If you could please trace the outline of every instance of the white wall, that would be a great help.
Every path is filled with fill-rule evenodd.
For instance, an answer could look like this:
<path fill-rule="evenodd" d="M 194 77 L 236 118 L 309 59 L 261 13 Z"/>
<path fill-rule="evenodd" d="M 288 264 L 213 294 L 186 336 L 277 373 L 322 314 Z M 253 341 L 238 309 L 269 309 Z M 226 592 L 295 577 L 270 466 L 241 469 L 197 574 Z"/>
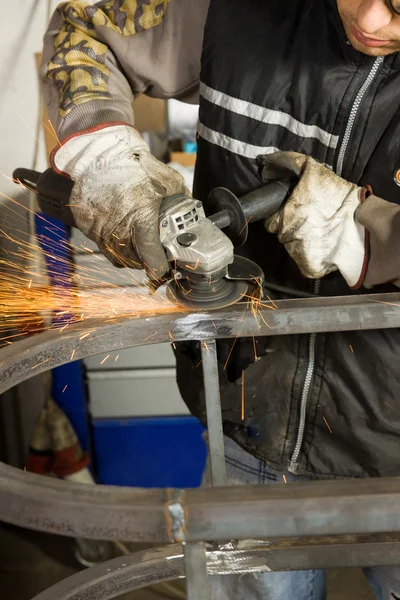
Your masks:
<path fill-rule="evenodd" d="M 35 140 L 34 133 L 37 126 L 39 91 L 34 54 L 41 51 L 42 39 L 46 27 L 49 4 L 52 12 L 58 4 L 57 0 L 13 0 L 2 10 L 0 24 L 0 192 L 13 198 L 26 206 L 27 196 L 18 186 L 8 179 L 16 167 L 32 167 Z M 17 466 L 22 466 L 34 422 L 43 402 L 43 389 L 40 378 L 33 378 L 0 398 L 0 434 L 5 442 L 5 460 Z M 0 226 L 16 238 L 23 238 L 21 231 L 27 231 L 27 212 L 20 208 L 15 215 L 16 206 L 0 194 Z M 0 258 L 5 247 L 15 249 L 17 245 L 0 236 Z M 38 170 L 46 167 L 43 139 L 41 139 L 41 150 Z M 6 0 L 0 0 L 1 5 Z"/>
<path fill-rule="evenodd" d="M 7 4 L 7 9 L 2 11 L 0 22 L 0 109 L 0 171 L 10 177 L 14 168 L 19 166 L 32 167 L 35 140 L 34 133 L 37 127 L 38 109 L 38 84 L 34 54 L 41 51 L 43 34 L 46 28 L 48 9 L 52 12 L 58 4 L 57 0 L 14 0 Z M 0 193 L 16 196 L 16 187 L 11 181 L 0 175 Z M 45 167 L 44 154 L 42 150 L 40 168 Z"/>

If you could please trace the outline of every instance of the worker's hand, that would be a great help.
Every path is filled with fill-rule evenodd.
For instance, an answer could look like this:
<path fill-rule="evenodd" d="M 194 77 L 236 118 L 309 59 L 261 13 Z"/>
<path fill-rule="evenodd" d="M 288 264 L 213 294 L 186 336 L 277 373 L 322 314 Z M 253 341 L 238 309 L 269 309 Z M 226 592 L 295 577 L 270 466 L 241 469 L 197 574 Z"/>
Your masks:
<path fill-rule="evenodd" d="M 362 285 L 368 265 L 368 242 L 366 229 L 355 220 L 355 212 L 369 191 L 365 188 L 360 188 L 336 175 L 328 168 L 308 156 L 293 152 L 280 152 L 273 154 L 260 156 L 258 160 L 264 180 L 268 180 L 286 177 L 295 177 L 300 179 L 285 205 L 265 222 L 267 231 L 276 234 L 305 277 L 316 279 L 324 276 L 333 271 L 339 270 L 351 288 L 357 288 Z"/>
<path fill-rule="evenodd" d="M 133 127 L 126 125 L 113 125 L 94 131 L 80 133 L 65 141 L 55 152 L 52 158 L 53 168 L 69 175 L 74 182 L 70 205 L 76 224 L 85 235 L 97 243 L 102 253 L 115 265 L 146 269 L 150 279 L 160 278 L 169 268 L 164 250 L 160 242 L 159 229 L 160 205 L 164 197 L 179 193 L 189 193 L 181 175 L 152 156 L 148 146 Z"/>

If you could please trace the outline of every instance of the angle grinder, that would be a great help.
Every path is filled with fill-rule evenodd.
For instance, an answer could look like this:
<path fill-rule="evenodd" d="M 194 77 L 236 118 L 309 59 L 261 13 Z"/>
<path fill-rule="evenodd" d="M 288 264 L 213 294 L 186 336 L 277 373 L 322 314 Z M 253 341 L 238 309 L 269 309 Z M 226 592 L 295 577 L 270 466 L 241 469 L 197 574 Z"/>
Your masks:
<path fill-rule="evenodd" d="M 163 199 L 160 211 L 160 239 L 171 267 L 168 279 L 167 295 L 174 302 L 195 309 L 219 309 L 236 303 L 255 294 L 261 299 L 264 276 L 259 266 L 247 259 L 234 254 L 234 248 L 243 245 L 247 239 L 249 223 L 264 219 L 276 212 L 285 202 L 294 186 L 293 180 L 280 180 L 268 184 L 239 198 L 226 188 L 215 188 L 207 199 L 207 217 L 202 202 L 183 194 L 178 194 Z M 39 205 L 43 212 L 69 226 L 76 227 L 69 202 L 74 182 L 50 169 L 42 173 L 19 167 L 13 174 L 14 180 L 36 192 Z"/>

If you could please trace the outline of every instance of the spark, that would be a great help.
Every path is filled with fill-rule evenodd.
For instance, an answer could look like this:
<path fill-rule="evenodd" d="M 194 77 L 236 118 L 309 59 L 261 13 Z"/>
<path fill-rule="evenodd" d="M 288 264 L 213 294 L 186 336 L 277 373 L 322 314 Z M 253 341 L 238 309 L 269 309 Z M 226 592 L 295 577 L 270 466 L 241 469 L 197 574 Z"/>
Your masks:
<path fill-rule="evenodd" d="M 156 335 L 158 334 L 156 333 L 153 334 L 144 339 L 143 341 L 147 341 L 152 338 Z"/>
<path fill-rule="evenodd" d="M 394 303 L 386 301 L 379 300 L 368 298 L 367 300 L 371 302 L 373 302 L 388 305 L 398 307 L 400 306 L 400 304 L 396 303 Z"/>
<path fill-rule="evenodd" d="M 115 357 L 115 361 L 113 362 L 117 362 L 119 358 L 120 355 L 119 354 Z"/>
<path fill-rule="evenodd" d="M 225 363 L 224 365 L 224 369 L 225 371 L 227 367 L 232 354 L 234 348 L 238 338 L 235 338 L 235 339 L 232 345 L 229 353 Z"/>
<path fill-rule="evenodd" d="M 203 343 L 203 344 L 206 350 L 209 350 L 209 348 L 205 340 Z"/>
<path fill-rule="evenodd" d="M 272 328 L 265 320 L 262 314 L 260 312 L 258 315 L 266 326 L 270 329 L 272 329 Z"/>
<path fill-rule="evenodd" d="M 176 344 L 174 343 L 174 339 L 171 332 L 168 332 L 168 334 L 172 342 L 172 345 L 175 350 L 176 348 Z"/>
<path fill-rule="evenodd" d="M 287 479 L 284 473 L 282 476 L 285 484 L 287 484 Z"/>
<path fill-rule="evenodd" d="M 51 357 L 47 358 L 46 360 L 42 361 L 39 363 L 33 366 L 32 369 L 34 369 L 46 363 L 51 360 Z"/>
<path fill-rule="evenodd" d="M 354 350 L 351 344 L 349 347 L 352 353 L 354 353 Z"/>
<path fill-rule="evenodd" d="M 239 235 L 241 235 L 246 228 L 250 222 L 252 218 L 252 216 L 250 216 L 247 220 L 241 231 L 240 230 Z"/>
<path fill-rule="evenodd" d="M 32 278 L 29 282 L 28 287 L 30 289 L 32 285 Z"/>
<path fill-rule="evenodd" d="M 68 384 L 66 384 L 63 389 L 62 392 L 63 393 L 67 390 L 68 386 Z"/>
<path fill-rule="evenodd" d="M 217 330 L 217 327 L 214 321 L 212 321 L 212 324 L 215 330 Z"/>
<path fill-rule="evenodd" d="M 203 360 L 202 359 L 195 365 L 195 369 L 196 369 L 202 364 Z"/>
<path fill-rule="evenodd" d="M 400 413 L 390 404 L 386 401 L 383 402 L 388 406 L 395 412 L 398 414 Z"/>
<path fill-rule="evenodd" d="M 79 338 L 80 341 L 84 339 L 89 336 L 91 332 L 88 332 L 86 333 Z"/>
<path fill-rule="evenodd" d="M 322 417 L 327 427 L 331 434 L 333 433 L 333 432 L 327 421 L 325 417 L 324 416 Z"/>
<path fill-rule="evenodd" d="M 254 357 L 254 358 L 255 363 L 258 359 L 257 353 L 256 344 L 255 336 L 253 336 L 253 341 Z"/>
<path fill-rule="evenodd" d="M 70 359 L 72 361 L 74 357 L 76 350 L 77 349 L 73 349 Z"/>
<path fill-rule="evenodd" d="M 50 120 L 51 119 L 47 119 L 53 134 L 59 145 L 61 145 L 61 143 L 58 137 L 54 127 Z"/>
<path fill-rule="evenodd" d="M 99 363 L 102 365 L 107 361 L 110 356 L 110 354 L 109 354 Z"/>
<path fill-rule="evenodd" d="M 32 134 L 37 142 L 40 143 L 39 140 L 29 125 L 24 118 L 23 118 L 21 114 L 20 117 L 21 119 Z"/>

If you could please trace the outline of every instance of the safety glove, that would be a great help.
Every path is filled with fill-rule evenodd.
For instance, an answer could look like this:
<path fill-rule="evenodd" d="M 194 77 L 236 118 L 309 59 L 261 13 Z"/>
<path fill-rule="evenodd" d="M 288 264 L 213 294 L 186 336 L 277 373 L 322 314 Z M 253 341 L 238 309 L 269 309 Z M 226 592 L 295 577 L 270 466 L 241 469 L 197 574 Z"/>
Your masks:
<path fill-rule="evenodd" d="M 63 141 L 52 154 L 52 165 L 55 170 L 69 176 L 74 182 L 70 203 L 70 207 L 77 225 L 83 233 L 97 244 L 100 250 L 114 265 L 145 269 L 150 279 L 158 279 L 166 273 L 169 267 L 159 234 L 159 217 L 161 201 L 166 197 L 178 193 L 190 194 L 182 176 L 174 170 L 152 156 L 148 146 L 137 131 L 129 125 L 118 124 L 78 133 Z"/>
<path fill-rule="evenodd" d="M 351 288 L 356 289 L 362 285 L 367 270 L 369 257 L 368 231 L 356 219 L 356 210 L 369 194 L 371 190 L 367 188 L 362 188 L 339 177 L 328 168 L 309 156 L 293 152 L 279 152 L 258 157 L 258 161 L 263 179 L 268 181 L 281 178 L 294 177 L 298 178 L 298 183 L 287 201 L 282 208 L 266 220 L 265 225 L 268 232 L 276 234 L 305 277 L 316 280 L 338 269 Z"/>

